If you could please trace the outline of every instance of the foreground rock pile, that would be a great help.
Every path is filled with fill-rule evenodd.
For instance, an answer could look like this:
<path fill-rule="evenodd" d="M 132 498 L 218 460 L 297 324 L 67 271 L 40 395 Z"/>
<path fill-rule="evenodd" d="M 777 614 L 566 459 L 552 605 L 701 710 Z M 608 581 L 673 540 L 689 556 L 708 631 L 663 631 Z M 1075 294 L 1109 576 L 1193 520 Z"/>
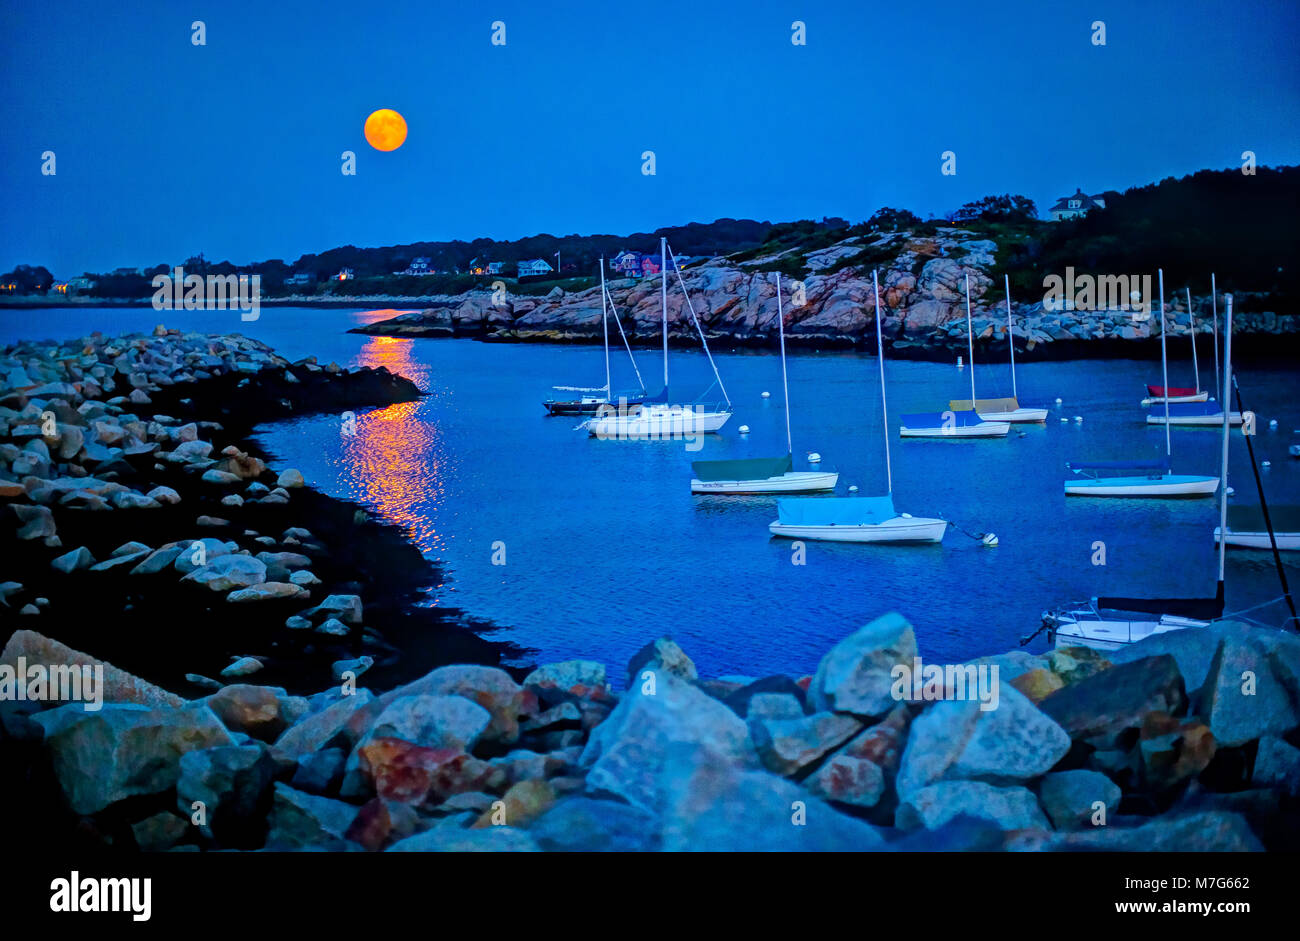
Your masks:
<path fill-rule="evenodd" d="M 150 849 L 428 850 L 1254 850 L 1300 846 L 1300 640 L 1235 624 L 1160 634 L 1110 660 L 1080 648 L 1037 655 L 1015 652 L 974 662 L 999 673 L 993 709 L 942 686 L 911 702 L 895 685 L 895 667 L 912 667 L 917 650 L 912 628 L 896 614 L 873 622 L 829 651 L 813 677 L 700 679 L 689 656 L 667 637 L 647 646 L 626 666 L 626 692 L 613 693 L 604 665 L 580 660 L 541 666 L 519 681 L 495 667 L 449 665 L 379 695 L 344 677 L 339 686 L 302 698 L 276 688 L 236 683 L 187 702 L 112 670 L 113 704 L 91 713 L 78 704 L 5 703 L 0 713 L 6 738 L 39 750 L 80 829 L 118 847 Z M 53 642 L 30 631 L 12 636 L 0 663 L 50 652 Z"/>
<path fill-rule="evenodd" d="M 787 275 L 787 341 L 803 345 L 875 346 L 873 268 L 879 269 L 885 342 L 896 357 L 947 358 L 967 351 L 964 281 L 970 277 L 973 328 L 983 356 L 1005 356 L 1008 337 L 1000 278 L 993 280 L 997 242 L 962 228 L 940 228 L 935 236 L 916 236 L 907 232 L 851 238 L 801 257 L 809 273 L 796 283 Z M 428 308 L 357 328 L 353 332 L 397 336 L 484 335 L 503 340 L 601 341 L 601 289 L 569 293 L 557 288 L 545 297 L 500 295 L 488 290 L 431 298 Z M 681 272 L 694 309 L 710 339 L 747 344 L 775 344 L 777 307 L 772 266 L 793 260 L 795 252 L 743 261 L 720 256 Z M 1119 354 L 1159 335 L 1159 316 L 1136 319 L 1128 310 L 1045 311 L 1041 290 L 1036 297 L 1013 297 L 1017 352 L 1034 359 Z M 609 281 L 611 295 L 632 336 L 643 341 L 660 335 L 660 278 Z M 1245 311 L 1239 294 L 1236 334 L 1300 335 L 1300 315 Z M 680 288 L 673 280 L 668 295 L 670 336 L 695 343 L 695 329 Z M 1192 324 L 1183 300 L 1170 294 L 1167 308 L 1170 336 L 1188 336 Z M 1211 333 L 1209 297 L 1194 298 L 1197 332 Z"/>

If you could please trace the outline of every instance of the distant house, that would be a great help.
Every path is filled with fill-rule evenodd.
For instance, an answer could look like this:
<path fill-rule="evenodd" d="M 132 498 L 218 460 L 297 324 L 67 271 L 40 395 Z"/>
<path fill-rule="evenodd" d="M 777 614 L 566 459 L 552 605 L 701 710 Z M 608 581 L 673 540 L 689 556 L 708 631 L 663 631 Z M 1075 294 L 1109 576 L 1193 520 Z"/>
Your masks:
<path fill-rule="evenodd" d="M 426 257 L 417 257 L 412 260 L 406 269 L 394 273 L 399 275 L 422 276 L 429 276 L 435 273 L 430 264 L 430 258 Z"/>
<path fill-rule="evenodd" d="M 1079 189 L 1074 195 L 1060 198 L 1048 211 L 1053 221 L 1060 221 L 1081 216 L 1094 208 L 1105 208 L 1105 200 L 1101 194 L 1090 196 L 1085 194 Z"/>
<path fill-rule="evenodd" d="M 518 264 L 518 277 L 522 278 L 531 276 L 544 275 L 550 273 L 554 270 L 548 262 L 542 259 L 521 260 Z"/>
<path fill-rule="evenodd" d="M 289 286 L 300 286 L 313 284 L 316 280 L 316 275 L 312 272 L 298 272 L 285 279 L 285 284 Z"/>
<path fill-rule="evenodd" d="M 611 262 L 611 268 L 627 277 L 638 278 L 642 276 L 642 254 L 638 252 L 621 251 Z"/>
<path fill-rule="evenodd" d="M 473 275 L 483 275 L 488 273 L 487 265 L 476 257 L 467 264 L 467 273 Z"/>
<path fill-rule="evenodd" d="M 659 274 L 661 271 L 660 259 L 652 255 L 643 255 L 641 259 L 641 276 L 646 277 Z"/>
<path fill-rule="evenodd" d="M 487 273 L 491 275 L 498 275 L 503 273 L 504 266 L 505 262 L 490 262 L 487 266 Z"/>
<path fill-rule="evenodd" d="M 332 280 L 344 281 L 355 279 L 354 269 L 344 267 L 333 278 Z"/>

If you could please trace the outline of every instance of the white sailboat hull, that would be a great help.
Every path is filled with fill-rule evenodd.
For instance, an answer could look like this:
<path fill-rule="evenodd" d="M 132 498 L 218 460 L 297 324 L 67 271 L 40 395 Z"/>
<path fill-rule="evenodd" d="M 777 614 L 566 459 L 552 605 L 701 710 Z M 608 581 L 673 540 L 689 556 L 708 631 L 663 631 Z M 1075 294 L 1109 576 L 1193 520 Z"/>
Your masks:
<path fill-rule="evenodd" d="M 1222 427 L 1223 421 L 1223 413 L 1215 415 L 1170 416 L 1168 423 L 1172 426 L 1180 426 Z M 1161 414 L 1147 414 L 1147 424 L 1158 425 L 1165 424 L 1165 416 Z M 1243 420 L 1240 412 L 1234 411 L 1229 413 L 1229 424 L 1234 425 L 1241 425 Z"/>
<path fill-rule="evenodd" d="M 838 480 L 838 472 L 790 472 L 780 476 L 762 479 L 744 480 L 703 481 L 696 479 L 691 480 L 691 492 L 698 494 L 769 494 L 802 493 L 834 490 Z"/>
<path fill-rule="evenodd" d="M 1272 550 L 1272 542 L 1267 531 L 1255 532 L 1236 532 L 1229 527 L 1225 544 L 1231 547 Z M 1300 550 L 1300 532 L 1280 532 L 1274 531 L 1278 549 L 1287 551 Z M 1216 546 L 1221 540 L 1221 528 L 1216 526 L 1214 532 Z"/>
<path fill-rule="evenodd" d="M 978 412 L 980 418 L 986 422 L 1027 423 L 1046 422 L 1049 411 L 1045 408 L 1030 408 L 1022 407 L 1011 411 L 995 412 Z"/>
<path fill-rule="evenodd" d="M 1184 403 L 1198 403 L 1208 401 L 1209 391 L 1203 391 L 1192 395 L 1176 396 L 1167 397 L 1167 401 L 1171 404 Z M 1166 401 L 1166 397 L 1156 397 L 1148 396 L 1141 401 L 1142 406 L 1148 406 L 1158 404 L 1164 404 Z"/>
<path fill-rule="evenodd" d="M 651 440 L 680 438 L 689 435 L 718 432 L 731 417 L 731 411 L 699 411 L 676 406 L 668 408 L 658 407 L 643 407 L 637 414 L 598 416 L 590 420 L 586 425 L 590 436 L 605 439 Z"/>
<path fill-rule="evenodd" d="M 926 438 L 978 438 L 1003 437 L 1008 434 L 1010 426 L 1008 422 L 981 421 L 977 424 L 961 426 L 939 426 L 919 428 L 910 428 L 906 426 L 900 426 L 899 437 Z"/>
<path fill-rule="evenodd" d="M 1213 495 L 1217 490 L 1220 482 L 1218 477 L 1203 477 L 1188 475 L 1163 475 L 1159 477 L 1122 477 L 1072 480 L 1064 482 L 1065 495 L 1100 497 L 1193 497 Z"/>
<path fill-rule="evenodd" d="M 778 520 L 771 523 L 768 528 L 773 535 L 787 538 L 826 541 L 865 543 L 936 543 L 942 541 L 947 525 L 947 521 L 936 519 L 905 517 L 900 516 L 874 524 L 840 525 L 805 525 L 783 524 Z"/>

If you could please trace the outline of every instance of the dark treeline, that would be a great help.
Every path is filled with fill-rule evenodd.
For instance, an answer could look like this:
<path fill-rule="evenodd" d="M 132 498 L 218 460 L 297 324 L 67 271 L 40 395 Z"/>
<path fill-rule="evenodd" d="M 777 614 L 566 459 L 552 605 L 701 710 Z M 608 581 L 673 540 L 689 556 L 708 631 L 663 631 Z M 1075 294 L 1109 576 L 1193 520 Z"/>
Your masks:
<path fill-rule="evenodd" d="M 836 217 L 780 223 L 728 218 L 625 235 L 538 235 L 515 240 L 432 241 L 376 248 L 345 246 L 302 256 L 290 264 L 278 258 L 244 266 L 192 257 L 183 262 L 188 273 L 225 275 L 240 272 L 260 275 L 264 293 L 345 293 L 364 288 L 366 293 L 456 293 L 480 282 L 467 275 L 426 278 L 394 276 L 418 257 L 428 258 L 432 271 L 465 272 L 472 263 L 504 262 L 504 276 L 513 276 L 517 262 L 539 257 L 554 266 L 558 250 L 563 268 L 553 278 L 592 278 L 600 255 L 610 259 L 621 250 L 656 252 L 663 234 L 678 255 L 702 256 L 729 255 L 735 263 L 783 253 L 779 260 L 762 265 L 798 277 L 807 275 L 806 255 L 848 237 L 907 231 L 918 236 L 933 235 L 940 226 L 957 225 L 986 233 L 999 245 L 993 295 L 1001 297 L 1001 273 L 1009 273 L 1015 295 L 1041 292 L 1043 276 L 1073 267 L 1080 274 L 1140 274 L 1165 269 L 1167 289 L 1190 284 L 1195 292 L 1208 292 L 1210 271 L 1217 273 L 1219 289 L 1267 293 L 1276 305 L 1300 298 L 1296 261 L 1300 256 L 1300 237 L 1294 220 L 1300 207 L 1300 167 L 1260 168 L 1250 176 L 1238 170 L 1205 171 L 1105 195 L 1106 206 L 1077 219 L 1055 222 L 1040 220 L 1034 202 L 1019 195 L 994 195 L 970 202 L 940 218 L 923 219 L 906 209 L 882 208 L 860 224 Z M 149 297 L 151 276 L 171 270 L 165 263 L 137 272 L 86 274 L 97 283 L 90 294 L 118 298 Z M 46 269 L 24 265 L 0 279 L 0 283 L 42 289 L 52 278 Z M 831 268 L 885 264 L 897 249 L 867 247 Z M 288 276 L 306 273 L 316 278 L 316 285 L 285 287 Z M 352 269 L 357 285 L 328 281 L 343 268 Z"/>

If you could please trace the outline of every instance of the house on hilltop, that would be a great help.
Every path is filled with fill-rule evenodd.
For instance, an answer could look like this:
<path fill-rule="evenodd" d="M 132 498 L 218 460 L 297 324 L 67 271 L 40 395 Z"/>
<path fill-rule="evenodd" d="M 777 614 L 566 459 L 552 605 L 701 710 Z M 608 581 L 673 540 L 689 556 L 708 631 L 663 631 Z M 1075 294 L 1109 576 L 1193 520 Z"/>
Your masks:
<path fill-rule="evenodd" d="M 1052 221 L 1060 221 L 1081 216 L 1094 208 L 1105 209 L 1105 200 L 1101 194 L 1090 196 L 1077 189 L 1074 195 L 1061 198 L 1048 210 Z"/>
<path fill-rule="evenodd" d="M 550 264 L 542 259 L 521 260 L 518 264 L 517 276 L 520 278 L 548 274 L 554 270 Z"/>

